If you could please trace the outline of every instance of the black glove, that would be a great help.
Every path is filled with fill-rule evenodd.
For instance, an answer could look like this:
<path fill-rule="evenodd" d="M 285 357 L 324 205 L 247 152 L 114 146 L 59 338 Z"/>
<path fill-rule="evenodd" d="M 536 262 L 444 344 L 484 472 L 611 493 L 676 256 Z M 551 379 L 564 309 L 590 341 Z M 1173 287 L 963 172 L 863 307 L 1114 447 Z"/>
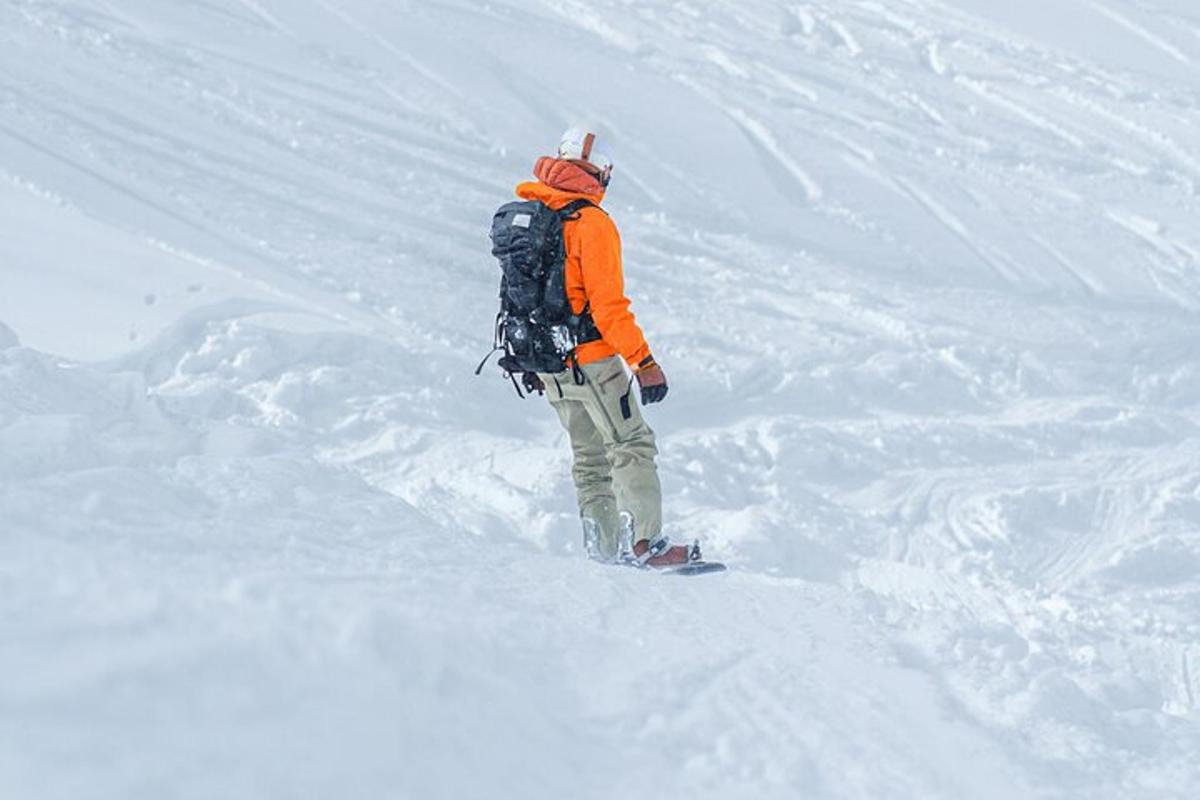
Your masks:
<path fill-rule="evenodd" d="M 647 405 L 662 401 L 668 393 L 667 381 L 664 373 L 651 356 L 647 356 L 639 365 L 635 374 L 640 387 L 642 404 Z"/>
<path fill-rule="evenodd" d="M 535 372 L 523 372 L 522 379 L 522 384 L 529 395 L 536 391 L 540 395 L 544 394 L 545 388 L 544 384 L 540 378 Z"/>

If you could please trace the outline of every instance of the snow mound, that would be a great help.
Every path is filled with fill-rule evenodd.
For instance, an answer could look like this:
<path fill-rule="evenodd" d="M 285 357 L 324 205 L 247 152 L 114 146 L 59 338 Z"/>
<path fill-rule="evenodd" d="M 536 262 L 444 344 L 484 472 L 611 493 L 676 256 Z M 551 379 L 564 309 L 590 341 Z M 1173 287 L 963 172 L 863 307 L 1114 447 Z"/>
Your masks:
<path fill-rule="evenodd" d="M 0 320 L 0 349 L 6 349 L 12 347 L 17 347 L 20 343 L 17 334 Z"/>

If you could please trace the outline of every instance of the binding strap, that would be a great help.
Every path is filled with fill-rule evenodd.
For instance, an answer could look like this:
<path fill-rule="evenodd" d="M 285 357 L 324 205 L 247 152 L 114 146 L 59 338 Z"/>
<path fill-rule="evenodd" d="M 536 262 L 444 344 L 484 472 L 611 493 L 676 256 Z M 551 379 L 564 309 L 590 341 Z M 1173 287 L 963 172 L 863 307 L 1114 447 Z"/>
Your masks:
<path fill-rule="evenodd" d="M 639 566 L 645 566 L 649 560 L 665 553 L 670 548 L 670 539 L 665 535 L 661 535 L 649 543 L 647 549 L 642 555 L 636 557 L 636 564 Z"/>

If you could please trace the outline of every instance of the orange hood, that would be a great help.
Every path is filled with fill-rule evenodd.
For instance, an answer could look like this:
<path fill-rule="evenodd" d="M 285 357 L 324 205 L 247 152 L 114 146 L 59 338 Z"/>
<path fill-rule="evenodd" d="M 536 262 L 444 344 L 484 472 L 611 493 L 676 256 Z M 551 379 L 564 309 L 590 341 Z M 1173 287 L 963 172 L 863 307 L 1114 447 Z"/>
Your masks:
<path fill-rule="evenodd" d="M 576 199 L 586 199 L 600 205 L 605 195 L 605 189 L 595 177 L 569 160 L 544 157 L 538 160 L 534 168 L 534 175 L 538 178 L 538 182 L 528 182 L 520 184 L 515 192 L 523 199 L 540 201 L 557 210 Z"/>

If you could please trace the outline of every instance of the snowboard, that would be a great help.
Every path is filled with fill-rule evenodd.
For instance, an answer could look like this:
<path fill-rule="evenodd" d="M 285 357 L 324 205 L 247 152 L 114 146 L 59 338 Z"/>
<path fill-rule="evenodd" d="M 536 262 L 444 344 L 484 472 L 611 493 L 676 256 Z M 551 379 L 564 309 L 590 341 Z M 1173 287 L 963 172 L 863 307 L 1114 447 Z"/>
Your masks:
<path fill-rule="evenodd" d="M 674 565 L 659 567 L 641 563 L 627 551 L 622 553 L 613 563 L 645 571 L 684 576 L 689 576 L 723 572 L 728 569 L 723 562 L 703 561 L 698 540 L 691 545 L 690 558 L 688 562 Z"/>
<path fill-rule="evenodd" d="M 720 562 L 714 562 L 698 561 L 678 566 L 658 569 L 656 571 L 666 574 L 681 575 L 686 576 L 699 575 L 711 573 L 724 572 L 727 568 L 725 564 Z"/>
<path fill-rule="evenodd" d="M 673 566 L 661 567 L 654 567 L 647 565 L 640 565 L 633 561 L 611 562 L 634 568 L 641 571 L 672 575 L 689 576 L 723 572 L 727 570 L 725 563 L 710 561 L 694 561 Z"/>

